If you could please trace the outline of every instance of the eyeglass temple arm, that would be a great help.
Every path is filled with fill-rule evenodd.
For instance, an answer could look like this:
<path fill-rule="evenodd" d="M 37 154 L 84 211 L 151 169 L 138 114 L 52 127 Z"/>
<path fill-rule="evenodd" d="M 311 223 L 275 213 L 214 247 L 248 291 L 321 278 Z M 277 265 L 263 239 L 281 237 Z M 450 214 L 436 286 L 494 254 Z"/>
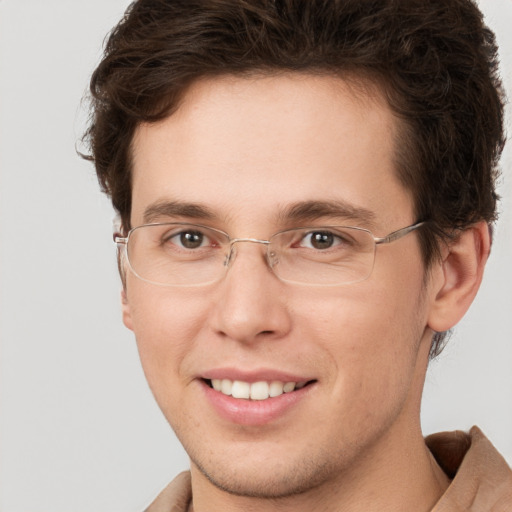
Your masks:
<path fill-rule="evenodd" d="M 113 235 L 113 239 L 114 243 L 119 244 L 126 244 L 128 239 L 127 237 L 123 237 L 118 233 L 114 233 Z"/>
<path fill-rule="evenodd" d="M 375 243 L 378 244 L 390 243 L 401 238 L 411 232 L 417 229 L 426 223 L 424 220 L 413 225 L 402 228 L 389 234 L 385 237 L 374 237 Z"/>

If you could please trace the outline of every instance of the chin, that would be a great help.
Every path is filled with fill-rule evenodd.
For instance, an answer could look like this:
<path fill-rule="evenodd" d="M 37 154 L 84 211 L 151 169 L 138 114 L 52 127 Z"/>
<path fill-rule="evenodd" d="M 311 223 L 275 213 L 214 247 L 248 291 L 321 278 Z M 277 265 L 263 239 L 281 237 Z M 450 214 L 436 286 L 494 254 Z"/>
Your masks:
<path fill-rule="evenodd" d="M 233 495 L 244 497 L 275 499 L 284 498 L 305 493 L 329 481 L 333 474 L 339 473 L 340 469 L 333 464 L 328 458 L 328 453 L 327 458 L 319 457 L 329 462 L 314 461 L 307 459 L 283 461 L 277 462 L 274 458 L 256 463 L 252 459 L 245 464 L 229 464 L 224 461 L 222 464 L 211 462 L 199 462 L 192 460 L 192 467 L 198 471 L 212 484 L 219 489 Z"/>

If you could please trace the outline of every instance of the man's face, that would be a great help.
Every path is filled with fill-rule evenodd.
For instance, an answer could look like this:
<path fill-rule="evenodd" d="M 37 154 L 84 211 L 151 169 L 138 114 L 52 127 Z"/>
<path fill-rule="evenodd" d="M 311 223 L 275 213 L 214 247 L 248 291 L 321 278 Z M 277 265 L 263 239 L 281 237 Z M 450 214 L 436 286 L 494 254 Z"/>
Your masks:
<path fill-rule="evenodd" d="M 135 333 L 142 362 L 150 386 L 162 410 L 192 459 L 192 470 L 233 493 L 274 497 L 300 491 L 347 473 L 391 459 L 395 449 L 411 431 L 419 431 L 419 405 L 431 333 L 427 326 L 432 298 L 423 267 L 416 233 L 379 248 L 371 277 L 359 283 L 340 286 L 310 286 L 281 282 L 266 264 L 264 244 L 238 243 L 236 258 L 218 283 L 195 287 L 163 287 L 146 283 L 127 271 L 124 321 Z M 279 230 L 301 226 L 352 225 L 371 229 L 377 237 L 414 223 L 412 198 L 396 178 L 393 155 L 398 123 L 377 92 L 367 97 L 338 78 L 291 74 L 272 77 L 213 79 L 194 84 L 177 112 L 160 123 L 140 126 L 133 142 L 133 226 L 143 225 L 152 206 L 171 202 L 175 207 L 150 218 L 152 222 L 192 222 L 223 230 L 232 237 L 266 239 Z M 210 379 L 227 379 L 244 383 L 281 381 L 307 384 L 300 389 L 264 400 L 235 399 L 211 388 Z M 301 218 L 285 215 L 292 207 L 309 204 Z M 340 205 L 340 211 L 326 211 L 325 203 Z"/>

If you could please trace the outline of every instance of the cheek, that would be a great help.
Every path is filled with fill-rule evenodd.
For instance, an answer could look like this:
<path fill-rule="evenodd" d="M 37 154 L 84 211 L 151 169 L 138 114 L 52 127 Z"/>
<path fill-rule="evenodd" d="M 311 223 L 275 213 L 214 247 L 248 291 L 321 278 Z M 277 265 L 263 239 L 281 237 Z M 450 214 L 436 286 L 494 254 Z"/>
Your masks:
<path fill-rule="evenodd" d="M 182 371 L 184 361 L 192 351 L 204 323 L 206 313 L 204 303 L 194 300 L 187 296 L 187 292 L 182 290 L 173 290 L 169 288 L 157 288 L 139 281 L 128 285 L 127 299 L 129 304 L 133 330 L 136 338 L 140 359 L 149 384 L 158 400 L 159 389 L 168 387 L 171 381 L 180 381 L 187 378 Z"/>
<path fill-rule="evenodd" d="M 332 292 L 328 295 L 323 291 L 316 296 L 310 295 L 295 306 L 294 317 L 305 329 L 311 328 L 316 331 L 313 339 L 320 339 L 327 343 L 334 353 L 342 345 L 353 351 L 373 351 L 386 348 L 386 352 L 392 351 L 393 344 L 389 344 L 390 338 L 397 338 L 396 343 L 405 338 L 411 341 L 412 331 L 416 331 L 411 324 L 419 322 L 419 314 L 416 295 L 397 294 L 384 287 L 368 287 L 367 291 L 363 288 Z"/>
<path fill-rule="evenodd" d="M 402 394 L 406 392 L 414 373 L 418 347 L 424 328 L 418 308 L 417 295 L 411 294 L 405 297 L 401 294 L 394 293 L 392 287 L 362 286 L 348 293 L 326 296 L 325 292 L 302 302 L 301 311 L 296 311 L 295 317 L 299 319 L 304 339 L 316 340 L 329 359 L 329 366 L 334 370 L 328 374 L 334 394 L 338 396 L 340 401 L 369 401 L 388 403 L 390 396 Z"/>

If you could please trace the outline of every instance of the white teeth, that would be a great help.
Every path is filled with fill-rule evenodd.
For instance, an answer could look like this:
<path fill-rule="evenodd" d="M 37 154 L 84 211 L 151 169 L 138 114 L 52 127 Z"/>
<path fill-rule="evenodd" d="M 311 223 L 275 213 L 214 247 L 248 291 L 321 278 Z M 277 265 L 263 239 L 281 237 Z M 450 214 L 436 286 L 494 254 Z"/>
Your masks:
<path fill-rule="evenodd" d="M 266 400 L 269 396 L 269 384 L 266 382 L 257 382 L 250 385 L 250 398 L 254 400 Z"/>
<path fill-rule="evenodd" d="M 270 397 L 275 397 L 303 388 L 307 382 L 299 382 L 301 383 L 274 381 L 270 382 L 260 381 L 252 383 L 237 380 L 233 381 L 229 379 L 212 379 L 211 382 L 213 389 L 229 396 L 240 399 L 264 400 Z"/>
<path fill-rule="evenodd" d="M 231 395 L 232 393 L 232 389 L 233 383 L 231 380 L 227 379 L 222 379 L 221 384 L 221 392 L 226 395 Z"/>
<path fill-rule="evenodd" d="M 291 392 L 295 390 L 295 382 L 287 382 L 283 387 L 283 391 L 286 393 Z"/>
<path fill-rule="evenodd" d="M 269 396 L 272 397 L 280 396 L 283 392 L 283 383 L 279 381 L 274 381 L 270 383 L 269 390 Z"/>
<path fill-rule="evenodd" d="M 250 398 L 250 384 L 246 382 L 238 381 L 234 381 L 232 387 L 231 391 L 231 395 L 235 398 L 239 398 L 248 399 Z"/>

